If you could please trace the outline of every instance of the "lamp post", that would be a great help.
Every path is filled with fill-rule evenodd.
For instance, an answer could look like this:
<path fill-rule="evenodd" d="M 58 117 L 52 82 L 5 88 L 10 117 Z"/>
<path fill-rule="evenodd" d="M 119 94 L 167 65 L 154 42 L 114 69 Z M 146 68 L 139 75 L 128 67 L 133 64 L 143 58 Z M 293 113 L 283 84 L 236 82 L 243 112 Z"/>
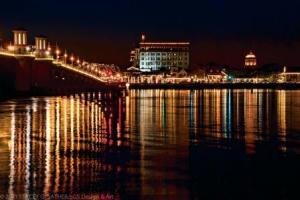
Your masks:
<path fill-rule="evenodd" d="M 60 50 L 58 49 L 56 49 L 56 59 L 58 63 L 60 52 Z"/>
<path fill-rule="evenodd" d="M 9 51 L 13 52 L 15 49 L 16 48 L 12 45 L 9 45 L 8 48 Z"/>
<path fill-rule="evenodd" d="M 64 59 L 64 63 L 67 64 L 67 59 L 68 55 L 65 50 Z"/>
<path fill-rule="evenodd" d="M 71 64 L 73 67 L 74 61 L 74 56 L 71 56 L 70 61 L 71 59 Z"/>
<path fill-rule="evenodd" d="M 48 47 L 46 51 L 46 55 L 47 57 L 50 56 L 52 48 L 51 50 L 51 47 L 49 42 Z"/>

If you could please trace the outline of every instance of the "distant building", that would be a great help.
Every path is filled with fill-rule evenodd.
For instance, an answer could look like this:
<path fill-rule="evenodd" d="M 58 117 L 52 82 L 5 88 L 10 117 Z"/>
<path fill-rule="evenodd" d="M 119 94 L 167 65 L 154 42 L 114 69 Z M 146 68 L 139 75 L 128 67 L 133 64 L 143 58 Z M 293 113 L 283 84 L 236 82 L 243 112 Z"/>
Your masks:
<path fill-rule="evenodd" d="M 228 74 L 224 71 L 212 71 L 214 70 L 211 71 L 206 74 L 207 80 L 209 82 L 224 82 L 228 80 Z"/>
<path fill-rule="evenodd" d="M 279 82 L 300 82 L 300 67 L 296 66 L 293 66 L 289 67 L 284 67 L 283 72 L 279 74 Z"/>
<path fill-rule="evenodd" d="M 190 65 L 190 55 L 189 51 L 190 47 L 190 42 L 145 42 L 145 36 L 143 35 L 140 43 L 138 48 L 137 48 L 131 52 L 131 62 L 134 67 L 139 67 L 142 72 L 153 72 L 161 70 L 162 68 L 169 69 L 169 70 L 174 67 L 188 69 Z"/>
<path fill-rule="evenodd" d="M 130 57 L 130 61 L 132 65 L 132 67 L 138 67 L 139 65 L 139 50 L 140 52 L 139 48 L 135 48 L 135 49 L 131 51 Z"/>
<path fill-rule="evenodd" d="M 257 60 L 255 55 L 251 50 L 250 53 L 245 56 L 245 68 L 253 68 L 257 67 Z"/>

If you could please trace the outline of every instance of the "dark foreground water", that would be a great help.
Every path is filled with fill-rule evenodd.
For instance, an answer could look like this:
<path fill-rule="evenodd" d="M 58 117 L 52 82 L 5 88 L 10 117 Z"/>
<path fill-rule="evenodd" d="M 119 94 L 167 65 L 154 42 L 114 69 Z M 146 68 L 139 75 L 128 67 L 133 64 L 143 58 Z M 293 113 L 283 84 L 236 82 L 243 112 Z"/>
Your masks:
<path fill-rule="evenodd" d="M 300 91 L 268 90 L 214 90 L 192 91 L 158 90 L 132 90 L 127 97 L 112 98 L 108 95 L 96 93 L 59 97 L 43 97 L 5 100 L 0 101 L 0 199 L 156 199 L 300 199 Z"/>

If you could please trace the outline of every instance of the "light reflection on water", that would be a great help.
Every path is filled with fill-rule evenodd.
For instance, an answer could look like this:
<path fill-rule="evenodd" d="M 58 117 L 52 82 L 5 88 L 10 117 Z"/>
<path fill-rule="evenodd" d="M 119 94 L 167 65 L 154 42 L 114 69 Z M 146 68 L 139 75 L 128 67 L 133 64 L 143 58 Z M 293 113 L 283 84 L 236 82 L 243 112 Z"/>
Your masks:
<path fill-rule="evenodd" d="M 98 191 L 97 179 L 102 178 L 106 181 L 110 182 L 109 176 L 113 173 L 119 174 L 121 170 L 119 162 L 106 161 L 107 154 L 117 155 L 122 150 L 127 151 L 126 136 L 124 132 L 120 132 L 123 121 L 119 112 L 122 106 L 122 98 L 116 98 L 113 100 L 102 100 L 103 97 L 94 96 L 102 94 L 91 94 L 78 96 L 18 99 L 2 102 L 0 106 L 1 136 L 0 148 L 1 162 L 1 194 L 7 194 L 11 199 L 16 194 L 22 194 L 24 198 L 28 199 L 26 195 L 32 194 L 71 193 L 84 192 L 97 195 Z M 103 190 L 109 194 L 115 192 Z M 80 191 L 79 188 L 84 188 L 84 191 Z"/>
<path fill-rule="evenodd" d="M 127 97 L 116 96 L 112 94 L 94 93 L 60 97 L 38 97 L 0 101 L 0 193 L 6 195 L 10 199 L 18 199 L 17 194 L 23 195 L 22 198 L 27 199 L 33 194 L 49 195 L 54 194 L 87 194 L 95 198 L 107 195 L 116 199 L 140 199 L 156 194 L 156 199 L 165 199 L 167 196 L 174 199 L 195 199 L 203 197 L 230 198 L 240 198 L 246 195 L 256 198 L 260 195 L 268 199 L 271 187 L 260 190 L 259 183 L 271 184 L 274 195 L 286 197 L 291 185 L 282 183 L 300 176 L 296 169 L 299 165 L 300 101 L 300 91 L 270 90 L 132 90 Z M 272 164 L 271 169 L 267 167 Z"/>

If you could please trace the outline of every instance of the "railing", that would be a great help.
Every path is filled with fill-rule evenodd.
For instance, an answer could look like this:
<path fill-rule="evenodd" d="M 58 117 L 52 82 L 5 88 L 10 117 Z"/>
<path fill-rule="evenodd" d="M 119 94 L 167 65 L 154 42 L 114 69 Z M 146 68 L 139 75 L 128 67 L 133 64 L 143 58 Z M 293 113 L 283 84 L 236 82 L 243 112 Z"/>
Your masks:
<path fill-rule="evenodd" d="M 80 74 L 88 77 L 101 82 L 110 82 L 104 77 L 100 77 L 96 75 L 86 71 L 83 69 L 78 68 L 80 67 L 76 67 L 72 65 L 64 63 L 60 61 L 53 61 L 53 65 L 54 64 L 58 66 L 60 66 L 64 68 Z"/>
<path fill-rule="evenodd" d="M 35 57 L 34 53 L 32 52 L 20 51 L 20 52 L 12 50 L 0 49 L 0 55 L 10 56 L 17 57 L 27 57 L 25 56 L 31 57 Z"/>

